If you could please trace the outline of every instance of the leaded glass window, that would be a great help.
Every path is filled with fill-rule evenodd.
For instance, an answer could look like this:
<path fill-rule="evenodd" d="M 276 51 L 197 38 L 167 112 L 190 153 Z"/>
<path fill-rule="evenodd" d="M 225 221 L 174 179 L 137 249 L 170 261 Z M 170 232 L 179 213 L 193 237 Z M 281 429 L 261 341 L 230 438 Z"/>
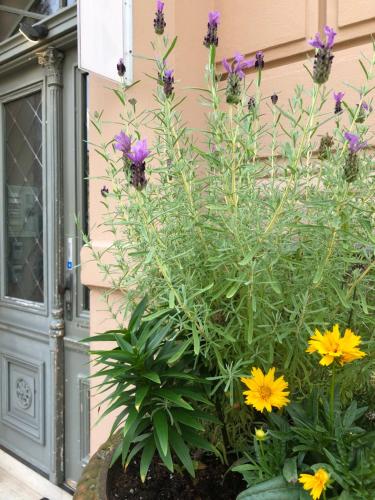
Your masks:
<path fill-rule="evenodd" d="M 40 91 L 34 93 L 12 101 L 5 104 L 5 199 L 6 213 L 5 236 L 6 280 L 6 296 L 39 303 L 44 302 L 43 215 L 43 143 L 42 120 L 42 96 Z"/>

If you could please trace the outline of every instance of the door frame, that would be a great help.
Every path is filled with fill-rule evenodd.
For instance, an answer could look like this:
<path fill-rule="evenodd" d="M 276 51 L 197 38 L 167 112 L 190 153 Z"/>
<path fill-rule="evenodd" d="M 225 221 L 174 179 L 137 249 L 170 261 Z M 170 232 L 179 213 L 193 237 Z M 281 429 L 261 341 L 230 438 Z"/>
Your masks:
<path fill-rule="evenodd" d="M 64 48 L 68 48 L 77 43 L 77 6 L 62 8 L 58 13 L 43 19 L 43 23 L 49 28 L 49 35 L 42 43 L 34 44 L 28 41 L 19 33 L 0 43 L 0 78 L 8 74 L 27 66 L 30 60 L 35 58 L 44 69 L 44 95 L 45 103 L 43 109 L 48 127 L 44 127 L 45 153 L 45 165 L 49 165 L 49 172 L 44 190 L 44 210 L 47 210 L 45 221 L 49 223 L 48 232 L 45 232 L 48 261 L 56 263 L 50 275 L 45 274 L 48 280 L 45 284 L 46 297 L 43 307 L 50 318 L 48 331 L 49 351 L 51 372 L 50 376 L 51 398 L 51 422 L 50 468 L 49 479 L 56 484 L 63 484 L 65 477 L 64 471 L 65 457 L 64 401 L 65 388 L 64 383 L 64 336 L 65 332 L 64 311 L 64 273 L 63 176 L 63 125 L 62 121 L 63 113 L 62 92 L 63 80 L 62 67 L 64 55 Z M 42 308 L 34 308 L 35 312 L 44 314 Z M 12 307 L 17 307 L 17 300 L 12 300 Z M 4 305 L 9 306 L 9 300 L 3 300 Z M 55 225 L 50 223 L 56 221 Z M 20 301 L 18 307 L 22 306 Z"/>

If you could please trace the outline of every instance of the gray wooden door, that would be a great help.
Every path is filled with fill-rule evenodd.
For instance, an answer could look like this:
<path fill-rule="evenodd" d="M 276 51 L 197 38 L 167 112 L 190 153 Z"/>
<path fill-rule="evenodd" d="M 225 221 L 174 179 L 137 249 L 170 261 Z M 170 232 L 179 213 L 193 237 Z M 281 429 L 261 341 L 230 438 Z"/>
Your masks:
<path fill-rule="evenodd" d="M 0 214 L 0 445 L 46 475 L 55 483 L 74 483 L 81 471 L 81 466 L 88 451 L 89 419 L 88 415 L 87 358 L 84 348 L 76 341 L 87 334 L 87 314 L 83 300 L 84 295 L 75 270 L 78 260 L 79 239 L 74 218 L 77 209 L 82 209 L 82 147 L 79 143 L 83 135 L 82 112 L 77 109 L 84 104 L 82 77 L 76 67 L 76 52 L 74 48 L 62 50 L 49 47 L 32 56 L 27 64 L 0 79 L 0 180 L 2 208 Z"/>

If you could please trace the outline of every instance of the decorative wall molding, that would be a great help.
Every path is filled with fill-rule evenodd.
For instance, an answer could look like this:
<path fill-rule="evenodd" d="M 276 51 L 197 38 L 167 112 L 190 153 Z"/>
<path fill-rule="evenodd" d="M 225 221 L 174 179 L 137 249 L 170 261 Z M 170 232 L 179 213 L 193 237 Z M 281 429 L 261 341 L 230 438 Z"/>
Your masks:
<path fill-rule="evenodd" d="M 233 0 L 229 3 L 225 0 L 216 0 L 214 7 L 222 13 L 222 22 L 220 28 L 220 41 L 216 60 L 220 62 L 224 57 L 229 58 L 237 51 L 252 57 L 257 50 L 265 50 L 268 62 L 305 53 L 309 51 L 306 41 L 319 30 L 320 15 L 319 6 L 319 0 L 279 0 L 275 6 L 275 0 L 264 0 L 260 2 L 250 2 L 246 0 Z M 233 11 L 242 14 L 234 16 Z"/>
<path fill-rule="evenodd" d="M 370 35 L 375 32 L 375 4 L 374 0 L 356 0 L 354 8 L 352 0 L 331 0 L 327 2 L 327 24 L 334 27 L 338 34 L 338 43 L 351 41 L 368 35 L 369 44 L 371 42 Z"/>

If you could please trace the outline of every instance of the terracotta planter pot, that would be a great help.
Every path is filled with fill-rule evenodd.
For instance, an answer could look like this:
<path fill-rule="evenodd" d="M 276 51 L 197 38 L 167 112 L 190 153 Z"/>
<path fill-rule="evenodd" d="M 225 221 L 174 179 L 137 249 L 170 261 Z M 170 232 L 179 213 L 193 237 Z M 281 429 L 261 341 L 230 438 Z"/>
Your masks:
<path fill-rule="evenodd" d="M 120 436 L 118 435 L 113 436 L 105 443 L 100 447 L 98 451 L 94 454 L 85 468 L 78 483 L 76 491 L 73 497 L 73 500 L 108 500 L 107 491 L 107 480 L 109 468 L 113 454 L 119 442 Z"/>

